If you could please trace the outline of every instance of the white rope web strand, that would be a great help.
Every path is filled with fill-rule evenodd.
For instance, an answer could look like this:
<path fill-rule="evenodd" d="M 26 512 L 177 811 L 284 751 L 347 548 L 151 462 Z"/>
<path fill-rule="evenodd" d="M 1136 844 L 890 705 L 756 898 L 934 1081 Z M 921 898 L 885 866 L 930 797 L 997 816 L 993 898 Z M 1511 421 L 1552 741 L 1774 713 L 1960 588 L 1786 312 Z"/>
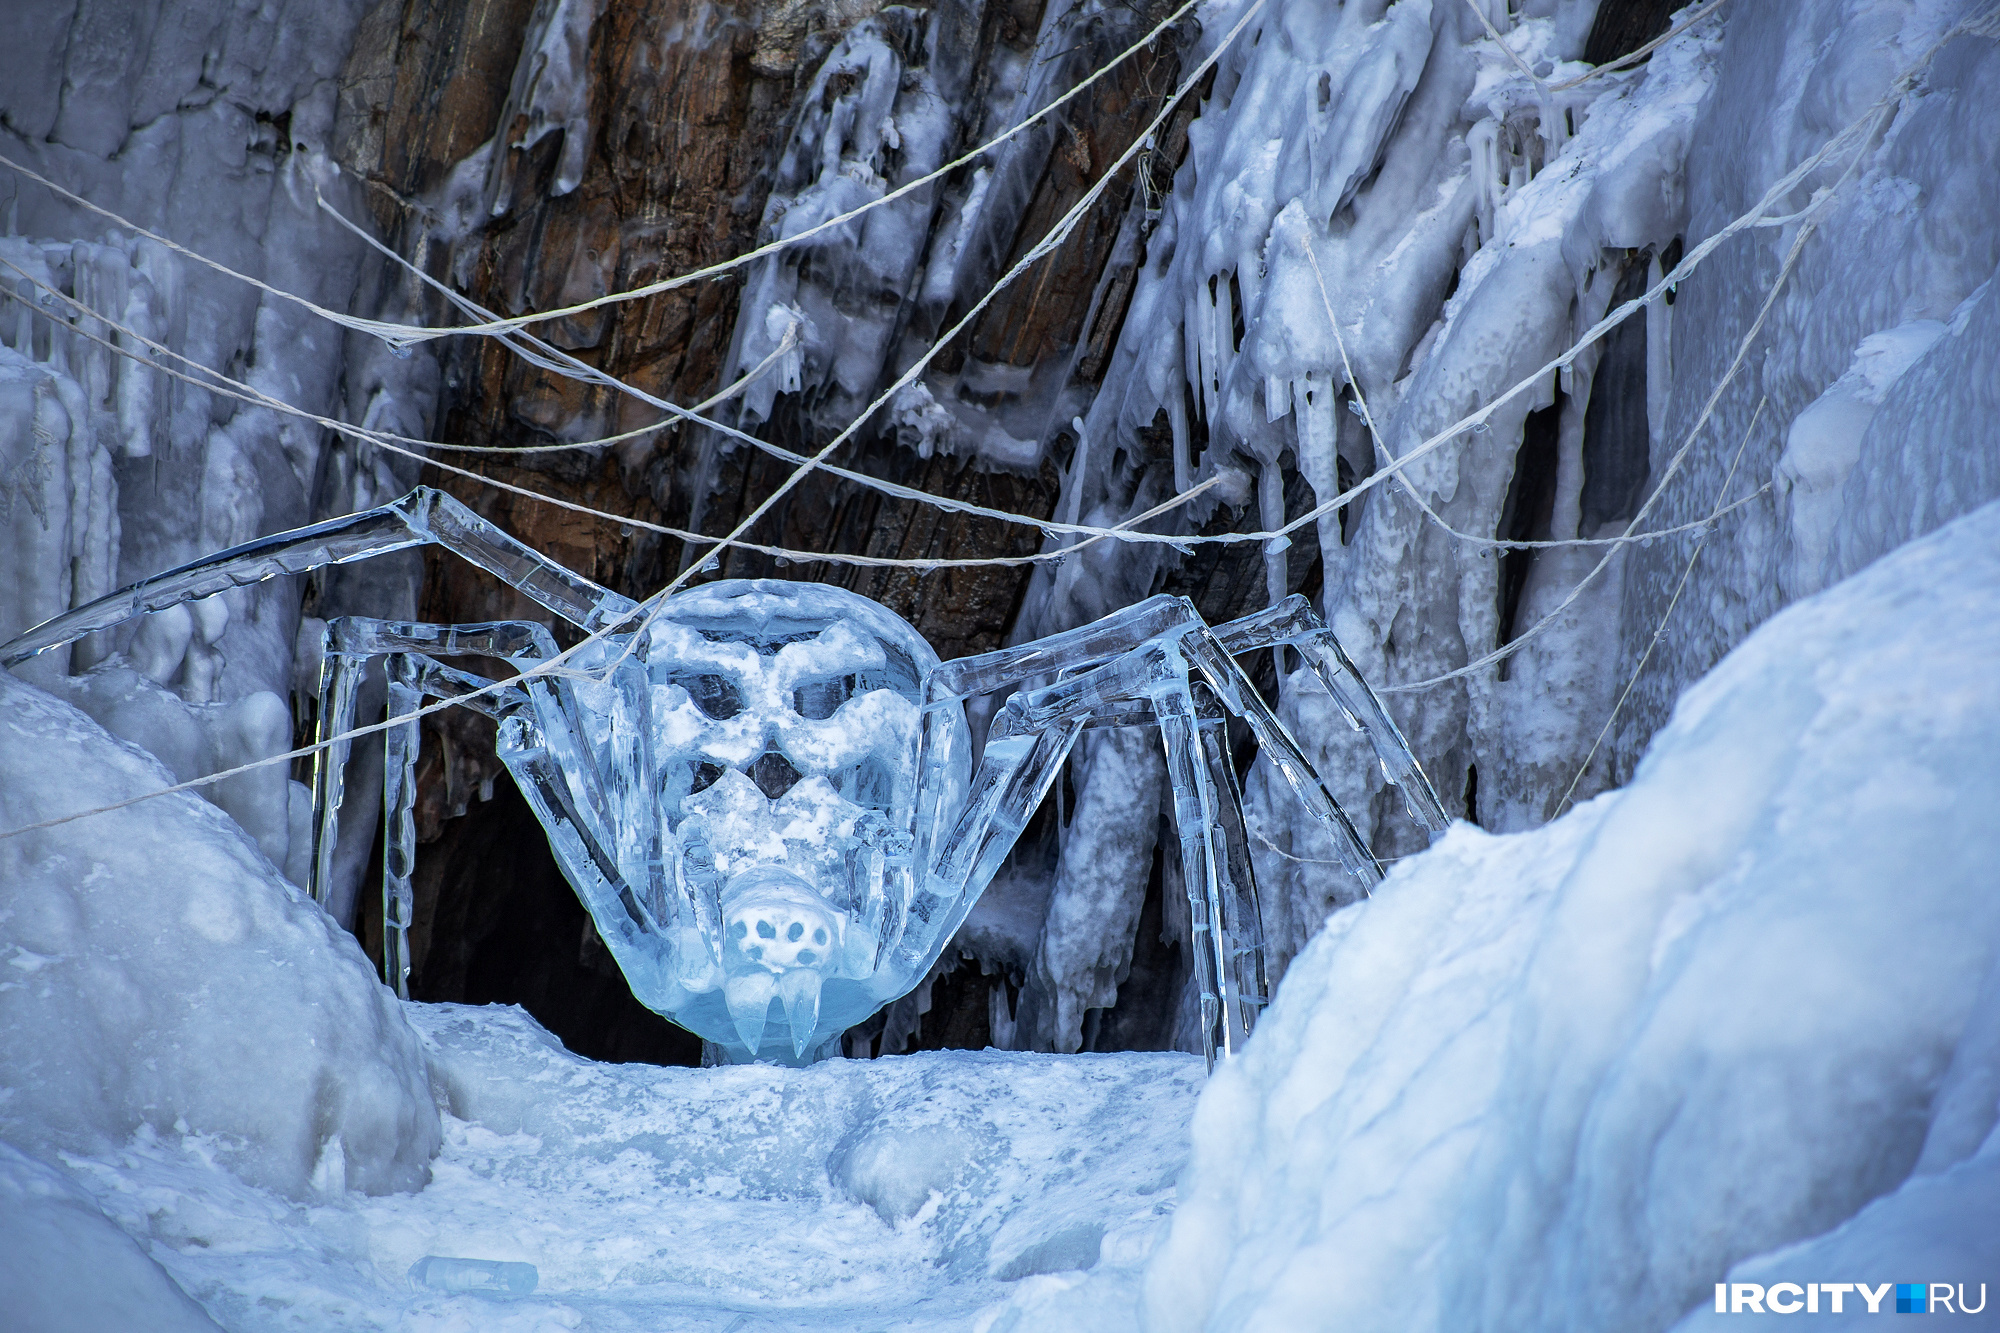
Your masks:
<path fill-rule="evenodd" d="M 535 324 L 586 313 L 605 306 L 648 297 L 720 275 L 859 219 L 869 212 L 908 195 L 981 158 L 1051 116 L 1132 57 L 1148 47 L 1190 15 L 1203 0 L 1186 0 L 1130 46 L 1024 120 L 940 167 L 881 196 L 791 236 L 779 238 L 731 259 L 632 289 L 607 294 L 585 302 L 508 319 L 490 318 L 480 324 L 456 327 L 436 327 L 367 319 L 334 311 L 253 278 L 244 278 L 260 289 L 349 329 L 374 335 L 397 347 L 457 334 L 500 335 L 521 331 Z M 66 198 L 183 256 L 232 276 L 243 278 L 217 262 L 126 221 L 0 153 L 0 163 Z"/>
<path fill-rule="evenodd" d="M 1723 6 L 1728 0 L 1711 0 L 1668 31 L 1623 56 L 1597 66 L 1571 79 L 1547 86 L 1546 91 L 1551 93 L 1566 91 L 1596 78 L 1614 73 L 1645 59 L 1655 50 L 1687 31 Z"/>
<path fill-rule="evenodd" d="M 1632 535 L 1629 524 L 1626 533 L 1610 539 L 1575 539 L 1523 542 L 1483 538 L 1457 530 L 1433 509 L 1412 481 L 1400 477 L 1397 493 L 1406 494 L 1429 520 L 1454 539 L 1478 547 L 1508 549 L 1541 549 L 1603 545 L 1611 548 L 1597 568 L 1605 567 L 1618 547 L 1637 542 L 1649 542 L 1670 532 L 1701 528 L 1703 542 L 1721 515 L 1753 500 L 1771 488 L 1769 483 L 1733 506 L 1717 506 L 1708 518 L 1674 528 Z M 1322 303 L 1339 349 L 1342 365 L 1378 455 L 1388 454 L 1370 406 L 1353 370 L 1344 338 L 1333 309 L 1322 272 L 1307 237 L 1301 244 L 1315 277 Z M 1506 656 L 1519 651 L 1527 642 L 1554 624 L 1554 614 L 1537 622 L 1503 646 Z M 1654 495 L 1673 473 L 1669 471 Z"/>
<path fill-rule="evenodd" d="M 25 281 L 79 312 L 79 320 L 100 323 L 163 357 L 194 368 L 200 375 L 178 370 L 88 330 L 80 323 L 65 325 L 67 332 L 146 368 L 223 397 L 286 414 L 496 489 L 619 526 L 706 544 L 719 538 L 604 510 L 534 490 L 426 456 L 399 445 L 431 446 L 502 455 L 516 451 L 501 447 L 449 446 L 361 427 L 302 409 L 226 376 L 90 308 L 0 256 L 0 267 L 13 271 Z M 1012 567 L 1062 563 L 1068 556 L 1102 540 L 1162 542 L 1179 546 L 1181 538 L 1140 531 L 1138 527 L 1200 497 L 1227 479 L 1219 474 L 1111 527 L 1064 523 L 1055 530 L 1080 535 L 1085 539 L 1057 550 L 1005 557 L 884 557 L 787 547 L 747 541 L 735 542 L 734 546 L 797 564 L 820 562 L 924 571 L 959 568 Z M 1502 547 L 1536 548 L 1638 542 L 1710 526 L 1712 517 L 1632 537 L 1523 542 L 1478 538 L 1445 526 L 1445 531 L 1464 541 Z M 913 490 L 911 496 L 929 500 L 946 509 L 986 517 L 1009 517 L 1026 524 L 1031 519 Z M 1723 514 L 1740 507 L 1770 488 L 1768 484 L 1755 493 L 1726 507 Z M 0 297 L 28 304 L 20 294 L 0 287 Z M 31 307 L 39 317 L 49 318 L 47 310 Z M 822 470 L 838 474 L 845 471 L 822 464 Z M 786 453 L 787 459 L 804 462 L 803 456 Z M 657 426 L 626 433 L 634 436 Z"/>
<path fill-rule="evenodd" d="M 1182 548 L 1217 541 L 1260 541 L 1289 535 L 1401 472 L 1403 468 L 1490 417 L 1495 410 L 1571 360 L 1584 347 L 1682 281 L 1726 239 L 1749 227 L 1785 224 L 1820 207 L 1833 191 L 1825 191 L 1805 210 L 1784 217 L 1766 216 L 1769 207 L 1866 128 L 1870 138 L 1888 122 L 1942 47 L 1962 34 L 1994 35 L 2000 31 L 2000 5 L 1977 18 L 1964 20 L 1946 33 L 1894 83 L 1886 96 L 1772 186 L 1753 208 L 1690 251 L 1677 266 L 1646 293 L 1611 312 L 1584 334 L 1569 350 L 1494 400 L 1394 459 L 1360 483 L 1273 532 L 1189 536 L 1135 535 L 1135 539 L 1162 541 Z M 1075 222 L 1115 176 L 1147 143 L 1151 135 L 1224 52 L 1265 2 L 1254 0 L 1243 16 L 1168 102 L 1157 117 L 1047 236 L 1006 274 L 966 316 L 845 430 L 797 470 L 727 537 L 700 539 L 721 549 L 742 546 L 741 534 L 814 469 L 929 363 L 1006 284 L 1065 238 Z M 576 653 L 614 632 L 632 632 L 633 619 L 586 636 L 572 647 L 514 677 L 449 700 L 441 700 L 374 724 L 359 727 L 304 747 L 111 804 L 0 832 L 0 840 L 116 810 L 164 795 L 204 787 L 265 766 L 301 758 L 338 743 L 374 734 L 461 704 L 465 699 L 499 692 L 532 677 L 558 673 Z M 1683 463 L 1725 388 L 1733 381 L 1814 226 L 1803 227 L 1752 326 L 1658 485 L 1633 521 L 1639 523 L 1664 493 L 1666 482 Z M 212 268 L 311 309 L 346 327 L 360 327 L 351 317 L 337 315 L 233 270 L 127 222 L 0 155 L 1 163 L 98 214 Z M 1561 615 L 1619 552 L 1615 546 L 1582 579 L 1565 600 L 1520 638 L 1454 671 L 1426 680 L 1379 688 L 1378 693 L 1404 693 L 1428 688 L 1474 673 L 1514 651 L 1519 644 Z M 640 630 L 657 618 L 665 599 L 708 561 L 693 562 L 666 587 L 640 603 Z M 476 330 L 422 330 L 425 335 Z M 620 524 L 632 521 L 616 516 L 605 516 Z"/>
<path fill-rule="evenodd" d="M 1504 39 L 1479 0 L 1464 0 L 1467 5 L 1477 17 L 1490 38 L 1530 82 L 1535 89 L 1545 113 L 1551 108 L 1551 88 Z"/>
<path fill-rule="evenodd" d="M 1948 32 L 1893 83 L 1888 93 L 1772 185 L 1752 208 L 1688 251 L 1679 264 L 1640 296 L 1608 312 L 1565 351 L 1486 404 L 1425 439 L 1360 482 L 1269 534 L 1240 534 L 1241 539 L 1288 536 L 1399 474 L 1411 463 L 1487 421 L 1498 409 L 1570 364 L 1580 352 L 1638 310 L 1658 300 L 1682 282 L 1725 241 L 1748 228 L 1789 224 L 1822 205 L 1832 190 L 1822 191 L 1807 209 L 1782 216 L 1770 215 L 1768 210 L 1837 153 L 1854 144 L 1858 153 L 1841 180 L 1847 179 L 1861 159 L 1858 152 L 1885 127 L 1943 46 L 1963 33 L 1982 33 L 2000 17 L 2000 6 L 1990 14 L 1961 23 Z M 1190 543 L 1208 542 L 1216 538 L 1194 537 Z"/>
<path fill-rule="evenodd" d="M 1163 543 L 1184 549 L 1199 545 L 1265 541 L 1284 537 L 1351 502 L 1374 487 L 1394 478 L 1401 481 L 1402 470 L 1463 434 L 1475 432 L 1497 408 L 1536 385 L 1550 373 L 1567 365 L 1581 350 L 1639 310 L 1657 300 L 1687 278 L 1723 241 L 1746 228 L 1785 224 L 1802 215 L 1765 216 L 1765 209 L 1847 143 L 1858 131 L 1907 93 L 1909 88 L 1903 86 L 1865 113 L 1769 189 L 1757 205 L 1688 253 L 1678 265 L 1647 292 L 1613 310 L 1554 359 L 1487 404 L 1417 444 L 1400 457 L 1387 459 L 1379 469 L 1353 486 L 1276 530 L 1202 535 L 1190 534 L 1156 534 L 1127 531 L 1120 536 L 1121 541 Z M 1063 523 L 1053 519 L 1041 519 L 948 499 L 832 466 L 821 462 L 818 466 L 856 482 L 887 493 L 979 516 L 1035 527 L 1047 533 L 1072 532 L 1084 535 L 1100 535 L 1109 530 L 1091 525 Z M 109 211 L 91 204 L 52 185 L 67 197 L 75 199 L 132 232 L 168 244 L 173 244 Z M 260 281 L 203 256 L 192 255 L 205 265 L 263 290 L 275 291 Z M 777 447 L 703 417 L 701 423 L 775 453 Z M 564 373 L 564 369 L 517 347 L 523 356 L 555 373 Z M 1134 141 L 1134 146 L 1106 174 L 1106 180 L 1134 154 L 1134 149 L 1148 141 L 1144 134 Z M 358 428 L 320 418 L 313 419 L 353 436 Z M 647 396 L 652 404 L 681 415 L 689 410 Z M 786 460 L 801 464 L 807 460 L 802 456 L 783 450 Z M 634 521 L 614 515 L 599 515 L 615 522 L 629 524 Z M 881 405 L 881 399 L 856 420 L 863 420 Z M 1913 82 L 1917 72 L 1914 68 L 1898 85 Z M 1153 122 L 1148 133 L 1165 120 L 1165 112 Z M 105 316 L 93 311 L 90 317 L 109 324 Z M 404 439 L 376 432 L 375 439 Z M 420 448 L 432 444 L 427 441 L 407 441 Z M 593 378 L 600 373 L 587 366 L 583 369 Z M 1213 63 L 1213 57 L 1203 62 L 1203 71 Z M 490 485 L 505 485 L 482 476 Z M 1936 47 L 1924 58 L 1926 63 L 1935 53 Z M 344 315 L 335 322 L 351 323 Z M 448 293 L 456 300 L 464 300 L 456 293 Z M 175 245 L 178 252 L 193 254 Z M 1971 31 L 1971 23 L 1959 25 Z M 0 154 L 0 164 L 9 161 Z M 704 543 L 715 539 L 702 536 Z M 44 179 L 29 172 L 32 179 Z M 521 493 L 535 497 L 534 491 Z"/>
<path fill-rule="evenodd" d="M 1667 484 L 1683 465 L 1722 396 L 1739 371 L 1815 227 L 1809 222 L 1796 238 L 1753 323 L 1740 342 L 1730 366 L 1715 387 L 1660 480 L 1632 520 L 1631 527 L 1640 525 L 1667 492 Z M 1556 607 L 1517 637 L 1457 669 L 1419 681 L 1378 687 L 1377 693 L 1410 693 L 1471 675 L 1512 655 L 1566 612 L 1619 554 L 1619 548 L 1612 548 L 1592 567 Z"/>
<path fill-rule="evenodd" d="M 1183 83 L 1150 124 L 1036 246 L 1023 255 L 964 317 L 849 425 L 778 487 L 724 538 L 704 538 L 721 549 L 740 545 L 742 534 L 796 486 L 934 359 L 1013 279 L 1059 245 L 1123 167 L 1128 164 L 1261 9 L 1266 0 L 1253 0 L 1239 21 Z M 640 635 L 662 614 L 667 599 L 708 563 L 705 559 L 691 563 L 664 588 L 645 599 L 625 622 L 588 634 L 570 648 L 507 679 L 285 752 L 124 800 L 0 832 L 0 841 L 137 804 L 164 795 L 209 786 L 246 772 L 310 755 L 339 743 L 382 732 L 481 697 L 515 687 L 527 679 L 558 673 L 576 654 L 616 633 L 631 635 L 624 651 L 629 653 Z"/>
<path fill-rule="evenodd" d="M 1118 539 L 1138 543 L 1161 543 L 1185 549 L 1200 545 L 1266 541 L 1285 537 L 1348 504 L 1367 491 L 1399 475 L 1409 465 L 1485 422 L 1494 411 L 1540 382 L 1545 376 L 1568 365 L 1581 350 L 1688 278 L 1712 252 L 1733 235 L 1749 228 L 1788 225 L 1818 207 L 1817 199 L 1806 209 L 1781 215 L 1768 214 L 1768 208 L 1867 129 L 1870 138 L 1878 121 L 1884 124 L 1944 45 L 1961 34 L 1993 35 L 2000 22 L 2000 6 L 1981 17 L 1965 20 L 1946 33 L 1891 86 L 1890 92 L 1772 186 L 1752 208 L 1687 253 L 1679 264 L 1644 294 L 1612 310 L 1558 356 L 1485 405 L 1424 440 L 1399 457 L 1388 460 L 1373 474 L 1276 530 L 1211 534 L 1160 534 L 1124 531 Z M 1047 533 L 1070 532 L 1095 536 L 1113 530 L 1034 517 L 946 499 L 820 462 L 817 466 L 844 478 L 896 496 L 979 516 L 1036 527 Z M 0 164 L 8 165 L 133 233 L 152 239 L 217 271 L 289 300 L 310 304 L 208 258 L 192 252 L 74 194 L 0 155 Z M 1106 174 L 1106 180 L 1127 162 L 1166 118 L 1165 109 Z M 702 417 L 701 423 L 774 452 L 776 447 Z M 1240 23 L 1199 68 L 1204 74 L 1244 24 Z M 357 327 L 355 318 L 323 311 L 326 317 L 348 327 Z M 679 415 L 690 411 L 659 400 L 650 400 L 657 406 Z M 1683 23 L 1677 34 L 1723 2 L 1716 0 L 1705 11 Z M 1185 82 L 1168 107 L 1170 110 L 1193 84 Z M 783 450 L 786 461 L 805 462 L 803 457 Z M 632 522 L 617 515 L 604 515 L 616 523 Z M 879 409 L 880 399 L 860 419 Z M 449 332 L 476 332 L 470 327 Z M 419 448 L 433 443 L 413 441 Z M 547 367 L 561 374 L 560 366 Z M 1261 0 L 1249 12 L 1261 7 Z"/>
<path fill-rule="evenodd" d="M 76 324 L 67 326 L 68 332 L 138 364 L 206 391 L 254 406 L 281 412 L 501 491 L 614 524 L 704 544 L 719 542 L 717 537 L 598 509 L 440 461 L 398 445 L 408 438 L 367 429 L 301 409 L 214 370 L 90 309 L 0 256 L 0 266 L 81 312 L 83 319 L 99 323 L 138 342 L 157 354 L 195 368 L 209 379 L 171 368 Z M 805 550 L 745 541 L 734 542 L 735 547 L 798 563 L 824 562 L 862 566 L 924 570 L 965 567 L 1021 566 L 1061 562 L 1068 554 L 1101 540 L 1128 539 L 1132 529 L 1192 500 L 1224 481 L 1218 475 L 1110 528 L 1090 529 L 1084 540 L 1061 551 L 1032 553 L 1024 556 L 905 558 Z M 23 302 L 21 295 L 0 288 L 0 296 Z M 939 500 L 941 508 L 960 508 L 960 502 Z"/>

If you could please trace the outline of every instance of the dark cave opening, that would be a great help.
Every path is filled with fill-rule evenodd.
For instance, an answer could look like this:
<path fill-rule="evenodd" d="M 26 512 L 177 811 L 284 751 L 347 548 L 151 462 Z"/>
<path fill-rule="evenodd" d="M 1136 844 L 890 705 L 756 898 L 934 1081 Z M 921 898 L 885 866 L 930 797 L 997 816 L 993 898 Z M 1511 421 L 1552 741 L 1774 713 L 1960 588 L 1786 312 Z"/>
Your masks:
<path fill-rule="evenodd" d="M 1512 542 L 1543 541 L 1551 536 L 1559 461 L 1559 426 L 1565 400 L 1559 389 L 1551 406 L 1529 414 L 1525 420 L 1513 476 L 1497 530 L 1501 539 Z M 1497 643 L 1504 644 L 1514 639 L 1519 606 L 1535 553 L 1533 549 L 1511 548 L 1501 554 L 1498 583 L 1499 613 Z M 1507 678 L 1503 660 L 1502 679 Z"/>
<path fill-rule="evenodd" d="M 495 778 L 492 799 L 470 803 L 463 815 L 444 820 L 435 840 L 420 845 L 414 884 L 411 997 L 422 1002 L 519 1005 L 577 1055 L 605 1062 L 700 1066 L 703 1042 L 640 1004 L 557 864 L 544 831 L 508 776 Z M 1156 850 L 1129 968 L 1112 1007 L 1086 1011 L 1082 1051 L 1171 1050 L 1180 997 L 1192 964 L 1185 944 L 1174 936 L 1165 906 L 1162 851 Z M 899 1050 L 874 1050 L 884 1021 L 881 1013 L 854 1030 L 862 1039 L 850 1052 L 866 1057 L 946 1049 L 984 1049 L 992 1044 L 993 991 L 1004 986 L 1010 1011 L 1019 992 L 1019 978 L 984 970 L 978 960 L 947 948 L 948 961 L 930 980 L 929 1005 Z M 364 887 L 359 924 L 364 950 L 381 965 L 379 833 L 371 882 Z M 1053 817 L 1054 792 L 1022 838 Z"/>
<path fill-rule="evenodd" d="M 509 777 L 495 779 L 492 799 L 471 804 L 463 816 L 445 821 L 437 840 L 419 848 L 411 996 L 419 1001 L 520 1005 L 574 1053 L 602 1062 L 700 1065 L 702 1041 L 641 1005 L 591 924 L 587 913 L 558 867 L 541 826 Z"/>

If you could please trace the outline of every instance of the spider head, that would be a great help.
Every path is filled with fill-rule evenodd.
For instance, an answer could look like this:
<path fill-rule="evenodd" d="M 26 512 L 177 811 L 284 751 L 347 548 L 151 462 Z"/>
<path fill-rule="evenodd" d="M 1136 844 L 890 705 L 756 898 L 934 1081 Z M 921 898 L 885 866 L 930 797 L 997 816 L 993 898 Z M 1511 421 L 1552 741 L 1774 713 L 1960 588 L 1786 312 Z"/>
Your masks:
<path fill-rule="evenodd" d="M 671 870 L 651 915 L 671 937 L 676 990 L 655 1007 L 714 1042 L 756 1053 L 773 1002 L 789 1016 L 795 1054 L 860 1020 L 919 980 L 929 965 L 893 950 L 913 899 L 914 854 L 922 819 L 948 828 L 965 802 L 970 744 L 962 709 L 924 713 L 924 687 L 938 657 L 914 628 L 877 603 L 831 586 L 767 581 L 724 581 L 678 593 L 647 628 L 643 653 L 663 848 Z M 932 736 L 933 762 L 919 771 L 926 727 Z"/>

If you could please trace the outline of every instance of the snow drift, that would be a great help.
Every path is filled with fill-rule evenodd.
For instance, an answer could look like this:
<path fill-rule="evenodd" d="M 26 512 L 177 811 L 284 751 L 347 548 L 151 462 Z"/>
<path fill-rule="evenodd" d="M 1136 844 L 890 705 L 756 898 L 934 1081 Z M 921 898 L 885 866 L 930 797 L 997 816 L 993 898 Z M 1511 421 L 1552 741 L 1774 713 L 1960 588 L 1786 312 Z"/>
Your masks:
<path fill-rule="evenodd" d="M 101 1151 L 145 1130 L 212 1135 L 218 1156 L 247 1179 L 292 1195 L 351 1188 L 373 1193 L 421 1187 L 441 1136 L 420 1044 L 351 937 L 280 876 L 250 838 L 219 809 L 186 792 L 0 840 L 0 1137 L 32 1153 Z M 11 830 L 163 788 L 175 781 L 157 760 L 111 736 L 70 707 L 0 671 L 0 827 Z"/>
<path fill-rule="evenodd" d="M 0 1143 L 0 1309 L 6 1309 L 11 1327 L 39 1333 L 98 1333 L 113 1328 L 144 1329 L 160 1333 L 215 1333 L 217 1327 L 131 1238 L 108 1219 L 83 1191 L 53 1170 Z"/>
<path fill-rule="evenodd" d="M 1147 1273 L 1151 1329 L 1660 1329 L 1707 1300 L 1733 1264 L 1853 1221 L 1807 1250 L 1750 1265 L 1807 1281 L 1904 1274 L 1882 1264 L 1966 1260 L 1971 1278 L 2000 1213 L 1991 1190 L 2000 1004 L 1996 800 L 2000 800 L 2000 505 L 1989 505 L 1768 622 L 1684 697 L 1629 784 L 1534 832 L 1498 838 L 1461 825 L 1432 853 L 1405 863 L 1371 902 L 1336 916 L 1298 959 L 1247 1053 L 1217 1073 L 1196 1114 L 1194 1156 L 1170 1239 Z"/>

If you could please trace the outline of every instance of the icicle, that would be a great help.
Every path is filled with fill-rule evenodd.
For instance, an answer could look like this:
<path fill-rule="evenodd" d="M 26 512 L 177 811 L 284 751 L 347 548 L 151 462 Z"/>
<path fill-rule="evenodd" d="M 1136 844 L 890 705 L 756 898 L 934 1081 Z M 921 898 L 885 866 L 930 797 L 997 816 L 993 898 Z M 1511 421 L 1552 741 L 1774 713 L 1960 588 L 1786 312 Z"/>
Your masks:
<path fill-rule="evenodd" d="M 725 999 L 735 1028 L 748 1050 L 753 1056 L 758 1052 L 763 1036 L 770 1002 L 776 990 L 775 980 L 769 972 L 759 970 L 729 978 L 724 987 Z"/>
<path fill-rule="evenodd" d="M 1293 411 L 1292 382 L 1282 377 L 1270 376 L 1265 380 L 1265 421 L 1270 422 L 1279 420 Z"/>
<path fill-rule="evenodd" d="M 822 986 L 821 974 L 807 968 L 794 968 L 786 973 L 777 983 L 777 992 L 789 1017 L 792 1047 L 796 1056 L 803 1055 L 817 1028 Z"/>
<path fill-rule="evenodd" d="M 25 278 L 16 281 L 14 289 L 20 300 L 15 303 L 16 314 L 14 347 L 25 359 L 34 360 L 34 324 L 33 289 Z"/>
<path fill-rule="evenodd" d="M 1665 434 L 1668 397 L 1671 381 L 1671 358 L 1670 354 L 1671 310 L 1664 297 L 1648 304 L 1645 312 L 1646 328 L 1646 406 L 1651 446 L 1657 451 Z M 1647 282 L 1649 290 L 1658 284 L 1664 275 L 1661 258 L 1656 252 L 1649 262 Z"/>
<path fill-rule="evenodd" d="M 1173 466 L 1176 492 L 1184 492 L 1194 485 L 1190 454 L 1190 424 L 1187 419 L 1186 400 L 1181 393 L 1171 393 L 1164 405 L 1168 415 L 1173 437 Z"/>
<path fill-rule="evenodd" d="M 1285 521 L 1283 472 L 1275 458 L 1262 464 L 1259 474 L 1259 494 L 1260 516 L 1264 531 L 1275 531 L 1283 526 Z M 1264 544 L 1264 551 L 1268 604 L 1275 606 L 1288 595 L 1288 567 L 1287 552 L 1291 544 L 1290 538 L 1281 536 L 1268 539 Z"/>

